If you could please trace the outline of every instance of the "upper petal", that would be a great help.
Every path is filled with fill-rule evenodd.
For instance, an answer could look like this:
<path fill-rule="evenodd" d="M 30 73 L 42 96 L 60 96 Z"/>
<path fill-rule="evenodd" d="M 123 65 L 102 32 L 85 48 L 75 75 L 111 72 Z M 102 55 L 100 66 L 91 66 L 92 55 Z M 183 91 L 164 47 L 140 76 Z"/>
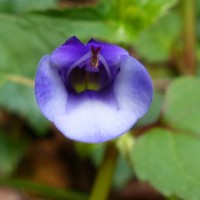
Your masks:
<path fill-rule="evenodd" d="M 70 38 L 64 43 L 64 44 L 59 47 L 55 49 L 51 55 L 51 64 L 56 67 L 60 68 L 64 67 L 66 68 L 76 61 L 85 54 L 86 54 L 87 50 L 86 46 L 79 40 L 74 36 Z"/>
<path fill-rule="evenodd" d="M 71 37 L 65 41 L 66 42 L 62 45 L 85 45 L 75 36 L 73 36 Z"/>
<path fill-rule="evenodd" d="M 51 67 L 50 57 L 49 55 L 45 55 L 40 61 L 36 75 L 35 82 L 35 94 L 38 105 L 42 113 L 51 121 L 59 114 L 65 113 L 68 95 L 64 85 L 60 77 L 56 68 L 52 66 Z"/>

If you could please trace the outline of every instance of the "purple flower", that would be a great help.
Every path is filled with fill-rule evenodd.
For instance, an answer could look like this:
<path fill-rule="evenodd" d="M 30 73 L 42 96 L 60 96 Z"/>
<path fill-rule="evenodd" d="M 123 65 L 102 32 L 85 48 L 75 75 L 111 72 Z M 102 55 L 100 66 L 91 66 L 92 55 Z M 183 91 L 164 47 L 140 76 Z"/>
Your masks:
<path fill-rule="evenodd" d="M 71 37 L 62 45 L 53 51 L 51 55 L 45 55 L 41 60 L 38 67 L 35 83 L 35 93 L 38 105 L 42 113 L 67 137 L 74 140 L 83 142 L 92 143 L 104 142 L 115 138 L 126 132 L 135 124 L 138 119 L 146 113 L 151 103 L 153 93 L 151 80 L 149 74 L 143 66 L 124 49 L 114 45 L 96 41 L 91 39 L 86 45 L 82 43 L 75 37 Z"/>

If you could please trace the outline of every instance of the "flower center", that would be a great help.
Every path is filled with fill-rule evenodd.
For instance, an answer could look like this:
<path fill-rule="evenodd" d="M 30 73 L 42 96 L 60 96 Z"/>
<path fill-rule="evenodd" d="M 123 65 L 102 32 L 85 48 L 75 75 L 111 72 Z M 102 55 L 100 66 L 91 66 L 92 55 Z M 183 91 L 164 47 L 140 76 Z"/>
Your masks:
<path fill-rule="evenodd" d="M 96 47 L 92 46 L 91 45 L 91 50 L 79 59 L 69 67 L 66 76 L 67 79 L 74 90 L 79 93 L 84 91 L 87 90 L 92 90 L 97 91 L 101 89 L 106 85 L 112 80 L 112 75 L 109 67 L 105 59 L 100 53 L 101 47 L 94 48 Z"/>
<path fill-rule="evenodd" d="M 97 91 L 101 89 L 100 78 L 101 80 L 100 73 L 88 72 L 83 68 L 76 68 L 74 69 L 73 69 L 70 75 L 69 80 L 70 84 L 74 90 L 78 93 L 83 92 L 86 90 L 90 90 Z"/>

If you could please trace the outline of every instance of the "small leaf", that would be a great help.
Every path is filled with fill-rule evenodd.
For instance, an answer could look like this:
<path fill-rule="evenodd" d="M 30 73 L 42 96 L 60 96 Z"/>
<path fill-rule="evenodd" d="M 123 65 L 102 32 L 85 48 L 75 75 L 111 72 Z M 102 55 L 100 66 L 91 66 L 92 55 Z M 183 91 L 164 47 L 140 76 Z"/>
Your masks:
<path fill-rule="evenodd" d="M 166 106 L 164 110 L 163 119 L 164 122 L 174 128 L 185 131 L 189 131 L 196 134 L 200 135 L 200 82 L 199 78 L 187 77 L 181 77 L 172 82 L 167 91 L 166 98 Z"/>
<path fill-rule="evenodd" d="M 147 181 L 154 186 L 154 187 L 167 196 L 174 195 L 184 200 L 200 200 L 200 172 L 199 168 L 200 164 L 200 139 L 189 135 L 175 134 L 173 132 L 163 129 L 156 128 L 149 131 L 144 135 L 140 138 L 136 140 L 133 151 L 132 158 L 135 165 L 135 171 L 138 177 L 143 181 Z"/>
<path fill-rule="evenodd" d="M 15 170 L 21 159 L 24 154 L 27 144 L 24 140 L 12 138 L 5 134 L 1 132 L 0 133 L 0 176 L 2 177 L 6 176 L 10 176 Z"/>

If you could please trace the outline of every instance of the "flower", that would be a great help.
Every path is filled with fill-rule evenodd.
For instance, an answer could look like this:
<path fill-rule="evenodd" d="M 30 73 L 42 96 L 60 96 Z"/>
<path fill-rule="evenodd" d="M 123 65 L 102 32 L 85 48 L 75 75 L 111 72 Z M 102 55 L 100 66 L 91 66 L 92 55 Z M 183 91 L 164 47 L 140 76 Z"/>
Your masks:
<path fill-rule="evenodd" d="M 35 94 L 38 105 L 41 111 L 47 119 L 54 123 L 57 128 L 67 137 L 74 140 L 82 142 L 93 143 L 104 142 L 115 138 L 128 131 L 136 122 L 136 121 L 146 113 L 151 103 L 153 94 L 152 83 L 151 79 L 147 71 L 141 63 L 134 58 L 125 50 L 119 46 L 102 42 L 96 41 L 92 39 L 86 44 L 84 44 L 74 36 L 70 38 L 62 45 L 54 50 L 51 55 L 45 55 L 39 63 L 36 75 L 35 84 Z"/>

